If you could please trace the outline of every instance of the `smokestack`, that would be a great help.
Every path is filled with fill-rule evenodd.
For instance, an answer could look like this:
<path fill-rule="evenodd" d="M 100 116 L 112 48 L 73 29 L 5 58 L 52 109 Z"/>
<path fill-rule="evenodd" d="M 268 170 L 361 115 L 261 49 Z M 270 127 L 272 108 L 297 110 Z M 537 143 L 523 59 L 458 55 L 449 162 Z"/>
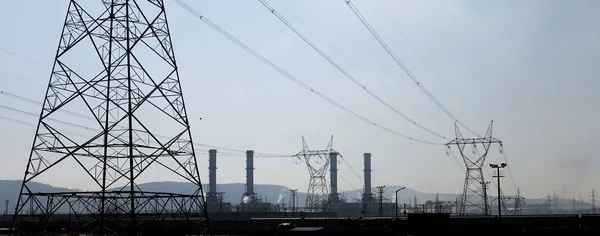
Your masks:
<path fill-rule="evenodd" d="M 330 155 L 330 183 L 331 193 L 330 200 L 333 202 L 337 202 L 338 198 L 337 175 L 338 168 L 337 170 L 337 161 L 338 153 L 336 152 L 331 152 Z"/>
<path fill-rule="evenodd" d="M 364 153 L 364 197 L 363 195 L 364 201 L 368 202 L 370 201 L 372 197 L 371 188 L 371 153 Z"/>
<path fill-rule="evenodd" d="M 254 170 L 253 163 L 253 159 L 254 151 L 252 150 L 247 150 L 246 153 L 246 161 L 247 165 L 246 170 L 246 191 L 245 196 L 251 196 L 254 194 L 254 190 L 253 171 Z"/>
<path fill-rule="evenodd" d="M 216 149 L 210 149 L 209 152 L 209 193 L 215 194 L 217 193 L 216 178 L 217 163 L 216 159 L 217 151 Z"/>
<path fill-rule="evenodd" d="M 216 149 L 210 149 L 209 152 L 209 168 L 208 166 L 209 172 L 209 190 L 207 194 L 208 194 L 208 201 L 212 201 L 216 202 L 217 189 L 216 182 L 216 175 L 217 163 L 216 159 L 217 151 Z"/>

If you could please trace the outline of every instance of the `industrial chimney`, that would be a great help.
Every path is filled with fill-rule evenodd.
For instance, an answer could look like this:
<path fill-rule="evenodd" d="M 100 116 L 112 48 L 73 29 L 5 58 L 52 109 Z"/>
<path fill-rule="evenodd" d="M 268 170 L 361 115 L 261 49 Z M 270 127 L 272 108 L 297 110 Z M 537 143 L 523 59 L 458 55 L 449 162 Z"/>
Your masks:
<path fill-rule="evenodd" d="M 217 196 L 216 198 L 217 193 L 216 178 L 217 163 L 216 159 L 217 151 L 216 149 L 210 149 L 209 152 L 209 182 L 208 201 L 211 202 L 216 202 L 217 200 Z"/>
<path fill-rule="evenodd" d="M 244 196 L 246 196 L 250 198 L 250 200 L 253 200 L 254 192 L 254 188 L 253 169 L 254 171 L 253 163 L 253 159 L 254 151 L 252 150 L 247 150 L 246 153 L 246 161 L 247 165 L 246 170 L 246 193 L 244 193 Z"/>
<path fill-rule="evenodd" d="M 338 195 L 337 176 L 337 170 L 338 172 L 337 165 L 337 161 L 338 153 L 336 152 L 331 152 L 330 155 L 330 186 L 331 190 L 330 201 L 334 203 L 338 201 Z"/>
<path fill-rule="evenodd" d="M 364 187 L 363 202 L 369 202 L 372 200 L 371 185 L 371 153 L 364 153 Z"/>

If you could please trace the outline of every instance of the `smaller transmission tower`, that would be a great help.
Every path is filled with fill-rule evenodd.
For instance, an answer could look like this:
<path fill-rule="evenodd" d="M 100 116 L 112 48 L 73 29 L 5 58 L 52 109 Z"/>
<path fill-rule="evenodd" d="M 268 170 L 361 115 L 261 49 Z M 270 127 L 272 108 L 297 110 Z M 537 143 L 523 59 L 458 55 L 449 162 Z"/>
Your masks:
<path fill-rule="evenodd" d="M 333 144 L 333 134 L 325 150 L 310 150 L 303 136 L 302 138 L 303 150 L 294 156 L 294 157 L 304 161 L 307 166 L 309 173 L 309 183 L 305 205 L 308 210 L 316 211 L 321 210 L 325 207 L 325 203 L 328 202 L 329 194 L 326 178 L 328 168 L 330 164 L 330 155 L 337 152 L 332 148 Z"/>
<path fill-rule="evenodd" d="M 448 150 L 452 146 L 456 145 L 458 148 L 466 167 L 466 174 L 460 208 L 459 214 L 474 213 L 479 213 L 488 214 L 488 204 L 487 193 L 483 173 L 483 166 L 489 150 L 493 143 L 498 143 L 502 148 L 502 142 L 492 136 L 492 132 L 493 120 L 490 124 L 484 137 L 474 138 L 464 138 L 455 122 L 454 126 L 456 138 L 446 144 Z M 467 145 L 472 145 L 473 149 L 473 154 L 476 154 L 476 158 L 469 158 L 465 150 Z M 477 144 L 482 144 L 484 151 L 480 156 L 477 151 Z"/>
<path fill-rule="evenodd" d="M 552 199 L 550 194 L 548 194 L 547 197 L 546 201 L 547 207 L 547 212 L 548 214 L 552 214 L 553 210 L 552 212 L 553 208 L 552 210 Z"/>
<path fill-rule="evenodd" d="M 598 196 L 595 190 L 592 190 L 590 194 L 590 198 L 589 196 L 591 203 L 591 212 L 592 214 L 596 214 L 596 202 L 598 198 Z"/>

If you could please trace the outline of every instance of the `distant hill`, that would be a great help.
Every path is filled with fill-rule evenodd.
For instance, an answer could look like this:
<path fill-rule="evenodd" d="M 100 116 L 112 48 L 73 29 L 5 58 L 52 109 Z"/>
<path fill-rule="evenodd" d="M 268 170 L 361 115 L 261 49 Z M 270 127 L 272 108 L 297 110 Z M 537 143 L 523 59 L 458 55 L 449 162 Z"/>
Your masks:
<path fill-rule="evenodd" d="M 275 203 L 284 203 L 289 204 L 291 198 L 289 188 L 280 185 L 256 184 L 255 191 L 263 201 Z M 18 194 L 21 186 L 21 180 L 0 180 L 0 212 L 4 212 L 4 200 L 10 200 L 9 212 L 14 211 L 14 205 L 17 201 Z M 152 182 L 148 183 L 140 184 L 140 188 L 146 191 L 190 193 L 194 190 L 193 184 L 180 182 Z M 218 184 L 217 188 L 219 192 L 225 192 L 224 197 L 224 201 L 239 204 L 245 191 L 245 183 L 230 183 L 228 184 Z M 398 192 L 399 203 L 409 203 L 409 197 L 412 202 L 415 196 L 419 204 L 429 200 L 435 200 L 437 193 L 425 193 L 409 188 L 407 188 Z M 76 190 L 48 185 L 40 183 L 32 183 L 31 185 L 34 191 L 45 192 L 52 192 L 75 191 Z M 350 191 L 339 192 L 344 198 L 351 202 L 355 200 L 359 200 L 363 190 L 350 190 Z M 384 197 L 393 201 L 395 191 L 401 186 L 386 186 L 384 189 Z M 439 193 L 439 201 L 454 201 L 458 196 L 458 194 Z M 306 196 L 306 192 L 297 192 L 298 198 L 298 206 L 304 206 Z M 557 199 L 562 208 L 571 208 L 571 199 L 561 199 Z M 546 198 L 538 198 L 534 199 L 526 199 L 528 204 L 541 204 L 545 202 Z M 377 195 L 377 189 L 373 189 L 372 193 Z M 203 185 L 205 192 L 209 186 Z M 586 206 L 590 204 L 585 203 Z"/>

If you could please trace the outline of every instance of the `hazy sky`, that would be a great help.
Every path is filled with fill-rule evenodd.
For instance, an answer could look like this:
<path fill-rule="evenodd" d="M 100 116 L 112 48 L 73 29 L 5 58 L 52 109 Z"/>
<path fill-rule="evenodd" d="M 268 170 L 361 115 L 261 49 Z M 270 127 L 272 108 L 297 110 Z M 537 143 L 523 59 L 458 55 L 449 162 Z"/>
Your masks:
<path fill-rule="evenodd" d="M 490 120 L 494 119 L 494 137 L 504 141 L 507 158 L 516 182 L 525 196 L 541 196 L 554 192 L 564 198 L 599 188 L 597 167 L 600 163 L 599 109 L 600 69 L 600 2 L 592 0 L 486 1 L 437 1 L 379 0 L 398 26 L 429 63 L 425 62 L 387 17 L 375 1 L 357 0 L 353 2 L 394 51 L 429 91 L 468 126 L 483 134 Z M 166 0 L 167 13 L 194 140 L 199 143 L 265 153 L 294 154 L 302 150 L 301 136 L 305 137 L 310 148 L 324 148 L 330 136 L 334 134 L 334 147 L 362 177 L 363 152 L 373 153 L 373 185 L 406 185 L 421 191 L 436 192 L 461 192 L 465 174 L 453 158 L 447 156 L 444 147 L 417 143 L 385 132 L 359 120 L 320 99 L 262 63 L 214 31 L 171 0 Z M 342 0 L 316 1 L 268 0 L 270 4 L 323 50 L 370 89 L 408 116 L 430 129 L 449 137 L 454 136 L 453 123 L 412 81 L 378 44 Z M 435 142 L 446 142 L 414 126 L 378 102 L 340 73 L 284 25 L 257 1 L 197 1 L 187 0 L 188 4 L 264 56 L 310 86 L 365 117 L 407 135 Z M 42 102 L 67 7 L 68 1 L 22 1 L 0 1 L 0 20 L 3 24 L 0 40 L 0 90 Z M 35 127 L 0 120 L 0 179 L 22 179 Z M 285 185 L 305 191 L 309 182 L 305 165 L 296 165 L 289 159 L 257 159 L 255 163 L 255 182 Z M 242 155 L 219 154 L 218 183 L 245 182 L 245 161 Z M 363 183 L 346 164 L 339 164 L 340 175 L 349 182 L 338 180 L 341 190 L 361 188 Z M 40 107 L 0 94 L 0 104 L 39 114 Z M 37 118 L 1 109 L 2 116 L 35 123 Z M 208 182 L 207 155 L 198 155 L 203 181 Z M 502 162 L 503 158 L 494 145 L 488 158 L 489 162 Z M 85 189 L 73 181 L 65 180 L 48 184 Z M 508 178 L 503 183 L 507 194 L 515 191 Z M 5 50 L 39 62 L 24 59 Z M 301 21 L 317 33 L 313 34 Z"/>

